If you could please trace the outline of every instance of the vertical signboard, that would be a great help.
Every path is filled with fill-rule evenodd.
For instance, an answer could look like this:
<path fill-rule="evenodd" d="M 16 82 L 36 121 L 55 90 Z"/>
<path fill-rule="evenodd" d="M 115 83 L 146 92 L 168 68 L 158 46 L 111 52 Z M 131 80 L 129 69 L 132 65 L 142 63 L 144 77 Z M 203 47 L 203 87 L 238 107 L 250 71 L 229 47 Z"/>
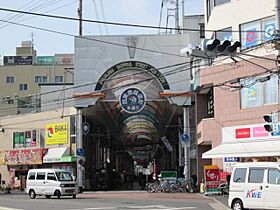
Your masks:
<path fill-rule="evenodd" d="M 219 166 L 211 165 L 206 165 L 208 166 L 204 166 L 204 171 L 205 189 L 205 194 L 218 194 L 220 192 L 218 188 L 221 182 L 220 181 L 220 171 L 218 167 Z"/>

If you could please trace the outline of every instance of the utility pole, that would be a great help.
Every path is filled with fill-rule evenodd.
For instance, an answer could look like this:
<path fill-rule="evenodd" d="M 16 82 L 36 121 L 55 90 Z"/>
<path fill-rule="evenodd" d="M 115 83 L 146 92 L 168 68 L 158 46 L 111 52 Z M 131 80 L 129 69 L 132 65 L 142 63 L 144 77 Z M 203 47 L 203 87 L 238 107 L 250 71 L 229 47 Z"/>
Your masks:
<path fill-rule="evenodd" d="M 84 163 L 84 153 L 83 144 L 82 139 L 83 141 L 82 128 L 82 109 L 81 107 L 77 107 L 76 124 L 76 145 L 77 149 L 76 152 L 76 156 L 77 176 L 77 183 L 79 190 L 79 192 L 82 192 L 85 185 L 85 177 L 84 172 L 85 174 Z M 79 15 L 79 36 L 82 36 L 82 0 L 79 0 L 78 17 Z"/>
<path fill-rule="evenodd" d="M 176 0 L 175 7 L 175 28 L 177 29 L 176 32 L 178 35 L 180 32 L 179 26 L 180 28 L 179 23 L 179 0 Z"/>
<path fill-rule="evenodd" d="M 82 36 L 82 0 L 79 0 L 78 17 L 79 15 L 79 36 Z"/>
<path fill-rule="evenodd" d="M 280 0 L 275 0 L 275 11 L 276 27 L 276 33 L 275 39 L 276 37 L 276 43 L 277 57 L 276 62 L 278 78 L 278 108 L 277 112 L 279 112 L 279 105 L 280 107 L 279 100 L 280 95 L 279 92 L 280 75 L 280 65 L 279 67 L 280 57 L 279 38 L 280 22 Z M 278 115 L 277 117 L 277 128 L 278 126 Z"/>
<path fill-rule="evenodd" d="M 184 20 L 185 16 L 184 18 L 185 14 L 185 0 L 182 0 L 182 28 L 184 28 Z M 184 31 L 182 29 L 182 35 Z"/>
<path fill-rule="evenodd" d="M 188 183 L 190 178 L 190 145 L 190 141 L 189 141 L 184 144 L 184 171 L 185 179 L 186 183 Z M 183 112 L 184 128 L 184 134 L 190 135 L 190 131 L 189 126 L 190 128 L 189 121 L 189 107 L 184 106 L 183 108 Z"/>

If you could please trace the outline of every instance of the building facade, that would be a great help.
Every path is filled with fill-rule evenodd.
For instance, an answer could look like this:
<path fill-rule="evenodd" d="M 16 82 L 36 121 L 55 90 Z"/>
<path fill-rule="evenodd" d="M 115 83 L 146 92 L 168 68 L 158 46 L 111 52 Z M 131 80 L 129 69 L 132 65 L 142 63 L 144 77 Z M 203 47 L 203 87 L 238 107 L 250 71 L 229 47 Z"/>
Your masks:
<path fill-rule="evenodd" d="M 1 129 L 0 136 L 1 141 L 0 144 L 0 168 L 1 180 L 4 181 L 13 188 L 24 189 L 25 187 L 26 176 L 29 169 L 36 168 L 61 168 L 69 171 L 74 175 L 76 172 L 76 161 L 75 154 L 76 150 L 75 141 L 75 121 L 76 109 L 72 108 L 59 109 L 52 111 L 28 114 L 15 115 L 0 118 Z M 62 112 L 64 113 L 62 118 Z"/>
<path fill-rule="evenodd" d="M 215 59 L 212 66 L 200 70 L 200 86 L 197 90 L 196 100 L 197 112 L 197 127 L 198 163 L 200 170 L 200 178 L 203 178 L 203 165 L 218 165 L 220 169 L 230 173 L 235 162 L 242 161 L 278 161 L 279 155 L 279 147 L 280 137 L 276 133 L 271 134 L 264 129 L 264 121 L 263 116 L 269 113 L 278 111 L 279 101 L 278 93 L 279 93 L 277 69 L 275 50 L 275 44 L 271 41 L 274 39 L 273 32 L 275 29 L 275 1 L 270 0 L 268 1 L 231 0 L 226 1 L 212 0 L 207 0 L 205 3 L 205 20 L 206 38 L 216 38 L 220 40 L 241 41 L 241 49 L 235 57 L 231 58 L 224 56 L 220 56 Z"/>
<path fill-rule="evenodd" d="M 22 113 L 27 113 L 33 111 L 40 111 L 41 107 L 41 103 L 40 102 L 41 98 L 39 94 L 41 90 L 39 84 L 53 83 L 56 84 L 73 83 L 73 62 L 74 58 L 73 54 L 56 54 L 53 56 L 37 56 L 31 42 L 23 41 L 21 47 L 17 47 L 15 56 L 4 56 L 3 65 L 0 66 L 0 76 L 1 80 L 0 87 L 1 90 L 0 95 L 0 116 L 10 115 Z"/>

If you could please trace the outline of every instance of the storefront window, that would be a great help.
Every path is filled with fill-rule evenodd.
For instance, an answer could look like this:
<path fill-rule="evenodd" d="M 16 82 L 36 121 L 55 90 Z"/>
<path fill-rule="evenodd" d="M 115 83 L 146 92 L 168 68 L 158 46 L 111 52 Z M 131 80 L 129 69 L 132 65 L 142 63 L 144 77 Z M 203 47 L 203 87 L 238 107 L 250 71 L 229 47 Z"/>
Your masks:
<path fill-rule="evenodd" d="M 21 147 L 24 147 L 24 132 L 19 132 L 19 145 L 17 146 Z"/>
<path fill-rule="evenodd" d="M 35 147 L 37 144 L 37 131 L 35 130 L 31 130 L 33 131 L 17 132 L 13 133 L 13 142 L 14 148 L 32 147 Z"/>

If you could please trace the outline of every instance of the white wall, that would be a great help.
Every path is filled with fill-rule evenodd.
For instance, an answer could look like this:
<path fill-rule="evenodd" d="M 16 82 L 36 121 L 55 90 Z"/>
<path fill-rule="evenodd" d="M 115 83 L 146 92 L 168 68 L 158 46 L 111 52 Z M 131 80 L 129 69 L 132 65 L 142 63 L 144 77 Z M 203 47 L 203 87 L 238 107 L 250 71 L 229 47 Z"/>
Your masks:
<path fill-rule="evenodd" d="M 206 30 L 219 30 L 230 27 L 232 26 L 232 30 L 239 31 L 239 24 L 240 24 L 256 20 L 275 15 L 275 0 L 231 0 L 231 2 L 221 5 L 214 7 L 208 22 L 207 21 L 207 15 L 205 15 L 205 20 L 206 24 L 205 26 Z M 238 41 L 239 37 L 239 33 L 233 33 L 233 39 Z M 206 38 L 211 38 L 213 32 L 206 32 Z M 205 14 L 207 14 L 207 6 L 206 4 L 207 0 L 205 0 Z"/>

